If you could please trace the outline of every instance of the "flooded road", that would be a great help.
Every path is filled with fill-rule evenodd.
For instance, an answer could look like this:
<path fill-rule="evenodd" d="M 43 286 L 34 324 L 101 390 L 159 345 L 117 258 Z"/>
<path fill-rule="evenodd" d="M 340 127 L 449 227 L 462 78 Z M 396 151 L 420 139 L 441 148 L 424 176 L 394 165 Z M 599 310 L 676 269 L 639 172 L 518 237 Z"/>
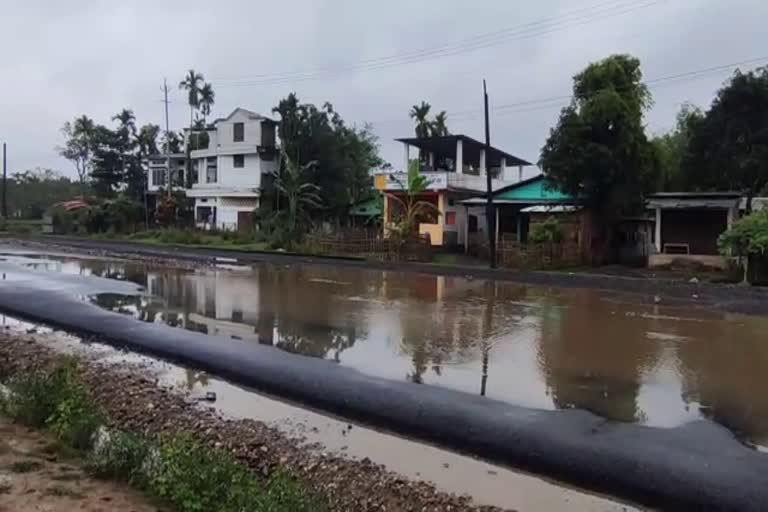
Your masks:
<path fill-rule="evenodd" d="M 702 309 L 642 304 L 634 297 L 587 290 L 560 290 L 473 279 L 329 267 L 257 265 L 252 267 L 232 266 L 193 270 L 162 267 L 143 263 L 7 252 L 2 258 L 35 271 L 97 276 L 140 284 L 147 293 L 83 296 L 102 307 L 151 322 L 278 347 L 285 351 L 331 360 L 367 374 L 425 385 L 443 386 L 523 406 L 544 409 L 586 409 L 609 420 L 638 423 L 656 427 L 673 427 L 701 417 L 713 420 L 758 446 L 768 446 L 768 400 L 762 392 L 768 384 L 768 319 L 721 313 Z"/>

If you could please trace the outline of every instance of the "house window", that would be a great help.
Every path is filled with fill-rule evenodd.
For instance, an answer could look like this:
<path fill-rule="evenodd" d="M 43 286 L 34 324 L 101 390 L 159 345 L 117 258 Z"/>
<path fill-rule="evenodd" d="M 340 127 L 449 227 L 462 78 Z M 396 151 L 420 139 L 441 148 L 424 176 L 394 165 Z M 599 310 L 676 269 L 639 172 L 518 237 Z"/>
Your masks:
<path fill-rule="evenodd" d="M 166 173 L 165 169 L 152 169 L 152 184 L 155 186 L 164 186 L 166 183 Z"/>
<path fill-rule="evenodd" d="M 456 225 L 456 212 L 447 212 L 445 217 L 446 223 L 446 225 L 450 225 L 451 226 Z"/>
<path fill-rule="evenodd" d="M 233 142 L 240 142 L 244 141 L 244 123 L 240 122 L 238 123 L 234 123 L 233 128 L 234 128 L 233 133 Z"/>
<path fill-rule="evenodd" d="M 206 162 L 206 183 L 217 183 L 217 162 L 216 158 L 209 158 L 205 160 Z"/>
<path fill-rule="evenodd" d="M 244 168 L 244 161 L 245 163 L 244 155 L 240 154 L 242 155 L 233 155 L 233 167 L 236 168 Z"/>

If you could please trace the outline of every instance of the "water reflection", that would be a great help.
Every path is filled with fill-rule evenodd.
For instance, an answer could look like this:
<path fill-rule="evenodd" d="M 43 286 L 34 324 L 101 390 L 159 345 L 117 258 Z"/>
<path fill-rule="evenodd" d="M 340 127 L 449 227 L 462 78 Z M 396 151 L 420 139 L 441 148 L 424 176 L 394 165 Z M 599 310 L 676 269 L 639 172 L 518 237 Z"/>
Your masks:
<path fill-rule="evenodd" d="M 132 281 L 146 288 L 143 296 L 99 295 L 93 299 L 101 306 L 139 319 L 219 336 L 275 346 L 287 351 L 331 360 L 369 374 L 421 384 L 445 386 L 529 407 L 586 409 L 608 419 L 671 427 L 697 417 L 709 418 L 758 443 L 768 444 L 768 402 L 760 391 L 768 384 L 768 323 L 765 318 L 735 316 L 701 310 L 638 304 L 620 296 L 584 290 L 557 290 L 478 280 L 327 267 L 298 267 L 259 265 L 252 268 L 184 270 L 127 262 L 49 258 L 24 262 L 41 270 L 76 273 Z M 189 377 L 192 386 L 197 378 L 194 372 Z"/>

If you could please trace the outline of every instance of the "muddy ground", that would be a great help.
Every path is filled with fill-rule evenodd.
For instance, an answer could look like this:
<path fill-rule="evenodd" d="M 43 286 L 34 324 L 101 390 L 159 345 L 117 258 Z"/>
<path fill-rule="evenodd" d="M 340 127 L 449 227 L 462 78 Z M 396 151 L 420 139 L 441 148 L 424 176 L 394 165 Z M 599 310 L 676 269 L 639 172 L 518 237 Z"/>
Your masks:
<path fill-rule="evenodd" d="M 94 479 L 85 474 L 80 465 L 80 461 L 64 459 L 57 455 L 52 439 L 41 433 L 12 423 L 0 416 L 0 512 L 44 511 L 49 512 L 68 512 L 74 510 L 88 512 L 156 512 L 162 508 L 124 485 Z"/>
<path fill-rule="evenodd" d="M 713 308 L 734 313 L 768 315 L 768 288 L 752 287 L 667 277 L 654 277 L 629 271 L 624 276 L 614 267 L 607 273 L 601 273 L 599 268 L 586 272 L 550 271 L 534 271 L 507 269 L 490 269 L 481 267 L 405 262 L 385 262 L 364 260 L 357 258 L 340 258 L 285 254 L 274 252 L 253 252 L 168 246 L 154 246 L 133 242 L 83 239 L 76 237 L 48 236 L 31 236 L 24 238 L 0 238 L 8 243 L 36 250 L 52 250 L 100 256 L 136 259 L 160 263 L 164 262 L 187 268 L 215 264 L 216 260 L 236 260 L 242 264 L 269 263 L 346 266 L 369 269 L 498 280 L 538 286 L 590 289 L 637 295 L 638 301 Z"/>

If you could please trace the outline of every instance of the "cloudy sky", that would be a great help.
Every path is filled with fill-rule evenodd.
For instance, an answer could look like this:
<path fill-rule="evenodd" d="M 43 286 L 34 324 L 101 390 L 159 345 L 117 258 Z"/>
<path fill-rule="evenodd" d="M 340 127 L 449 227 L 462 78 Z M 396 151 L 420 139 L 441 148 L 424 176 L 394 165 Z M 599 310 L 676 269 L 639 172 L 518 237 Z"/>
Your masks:
<path fill-rule="evenodd" d="M 266 114 L 285 95 L 294 90 L 303 101 L 319 104 L 329 100 L 349 123 L 372 123 L 381 143 L 383 156 L 398 167 L 403 155 L 393 137 L 412 135 L 409 107 L 423 99 L 448 113 L 450 131 L 482 138 L 482 77 L 488 80 L 491 102 L 492 144 L 534 162 L 538 153 L 570 90 L 572 76 L 590 62 L 620 51 L 640 57 L 656 103 L 646 118 L 650 133 L 669 129 L 681 104 L 688 101 L 705 106 L 738 62 L 745 69 L 768 63 L 765 29 L 768 7 L 766 0 L 448 0 L 267 0 L 171 1 L 30 0 L 6 3 L 0 25 L 0 98 L 0 139 L 9 143 L 9 168 L 12 172 L 40 166 L 75 175 L 71 164 L 58 156 L 55 147 L 61 143 L 60 128 L 64 122 L 84 113 L 103 124 L 124 107 L 133 109 L 140 124 L 162 122 L 161 84 L 165 76 L 171 86 L 171 128 L 180 129 L 190 118 L 183 93 L 176 87 L 188 68 L 195 68 L 213 83 L 216 93 L 215 115 L 224 115 L 239 105 Z"/>

